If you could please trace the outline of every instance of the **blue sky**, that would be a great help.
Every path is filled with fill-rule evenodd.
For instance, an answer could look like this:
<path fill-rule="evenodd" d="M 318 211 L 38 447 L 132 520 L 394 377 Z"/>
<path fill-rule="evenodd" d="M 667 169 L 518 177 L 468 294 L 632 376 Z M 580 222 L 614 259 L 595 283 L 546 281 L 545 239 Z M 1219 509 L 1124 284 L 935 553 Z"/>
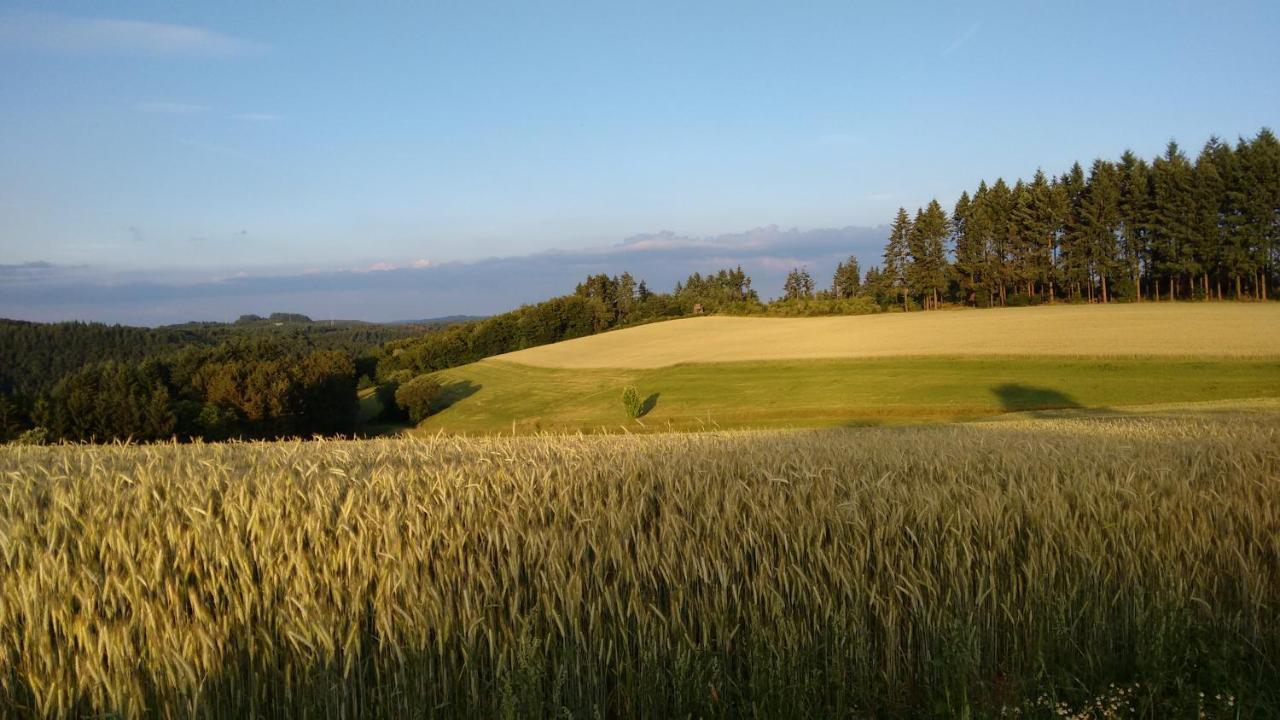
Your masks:
<path fill-rule="evenodd" d="M 77 281 L 207 283 L 235 276 L 320 276 L 379 267 L 449 266 L 558 250 L 597 254 L 629 237 L 666 230 L 690 239 L 722 238 L 706 262 L 740 257 L 725 239 L 753 228 L 868 228 L 885 224 L 899 205 L 915 208 L 936 195 L 946 206 L 979 179 L 1062 172 L 1072 161 L 1115 156 L 1127 148 L 1152 156 L 1172 137 L 1195 149 L 1212 133 L 1231 138 L 1280 124 L 1280 2 L 1111 2 L 1103 3 L 646 2 L 642 3 L 391 3 L 334 10 L 326 3 L 3 3 L 0 18 L 0 266 L 38 262 L 77 270 Z M 379 318 L 488 311 L 566 290 L 548 283 L 513 294 L 408 299 L 372 313 L 353 306 L 345 316 Z M 104 314 L 102 305 L 40 305 L 1 272 L 0 315 L 50 319 L 67 316 L 142 322 L 161 317 L 140 306 Z M 219 320 L 235 309 L 223 302 L 182 309 Z M 781 252 L 778 262 L 811 259 Z"/>

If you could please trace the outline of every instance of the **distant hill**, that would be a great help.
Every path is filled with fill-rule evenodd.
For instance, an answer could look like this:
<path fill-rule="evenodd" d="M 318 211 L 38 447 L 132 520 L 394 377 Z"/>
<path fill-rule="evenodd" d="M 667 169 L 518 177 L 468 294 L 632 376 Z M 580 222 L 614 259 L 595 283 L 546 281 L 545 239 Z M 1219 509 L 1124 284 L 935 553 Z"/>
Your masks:
<path fill-rule="evenodd" d="M 435 331 L 453 323 L 445 319 L 393 324 L 345 320 L 314 320 L 302 314 L 275 313 L 266 317 L 250 315 L 231 323 L 192 322 L 152 328 L 79 322 L 41 323 L 0 319 L 0 394 L 15 394 L 32 397 L 49 390 L 60 378 L 90 363 L 109 361 L 133 362 L 177 352 L 190 347 L 211 347 L 234 338 L 302 336 L 306 343 L 318 349 L 343 350 L 353 357 L 374 356 L 383 344 Z M 362 364 L 363 369 L 371 372 L 374 361 Z"/>
<path fill-rule="evenodd" d="M 920 312 L 814 318 L 699 317 L 657 323 L 506 353 L 493 359 L 549 368 L 654 368 L 689 363 L 921 356 L 1075 356 L 1108 357 L 1141 356 L 1280 357 L 1280 305 L 1259 303 L 1136 303 L 1119 305 L 1064 305 L 996 309 Z"/>
<path fill-rule="evenodd" d="M 406 320 L 392 321 L 384 324 L 393 325 L 413 325 L 436 326 L 443 326 L 476 321 L 485 319 L 489 316 L 461 315 L 450 315 L 441 317 L 412 320 Z"/>

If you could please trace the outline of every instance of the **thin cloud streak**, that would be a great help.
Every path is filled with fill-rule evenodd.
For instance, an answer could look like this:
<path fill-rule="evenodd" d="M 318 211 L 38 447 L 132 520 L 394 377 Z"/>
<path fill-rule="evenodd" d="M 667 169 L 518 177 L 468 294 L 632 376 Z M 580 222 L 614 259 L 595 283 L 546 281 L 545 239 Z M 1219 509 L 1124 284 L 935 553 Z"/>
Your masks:
<path fill-rule="evenodd" d="M 941 56 L 945 57 L 951 54 L 969 42 L 978 33 L 982 26 L 982 21 L 975 21 L 957 38 L 941 52 Z"/>
<path fill-rule="evenodd" d="M 11 12 L 0 15 L 0 47 L 34 49 L 87 54 L 134 54 L 164 56 L 211 57 L 248 55 L 266 50 L 266 45 L 193 26 L 134 20 L 80 17 L 36 12 Z"/>

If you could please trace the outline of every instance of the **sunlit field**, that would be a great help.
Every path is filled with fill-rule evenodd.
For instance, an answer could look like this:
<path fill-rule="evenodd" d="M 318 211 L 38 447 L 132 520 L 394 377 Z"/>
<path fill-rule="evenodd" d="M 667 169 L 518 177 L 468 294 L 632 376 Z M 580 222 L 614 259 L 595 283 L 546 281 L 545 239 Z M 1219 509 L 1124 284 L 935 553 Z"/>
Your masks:
<path fill-rule="evenodd" d="M 2 447 L 0 460 L 0 706 L 17 715 L 219 717 L 686 717 L 918 717 L 922 716 L 1263 717 L 1280 702 L 1280 408 L 1267 402 L 1136 413 L 1064 411 L 1063 417 L 906 428 L 608 436 L 454 437 L 210 445 Z"/>
<path fill-rule="evenodd" d="M 1273 303 L 1146 303 L 1117 305 L 1070 305 L 808 318 L 705 317 L 663 322 L 532 348 L 500 356 L 501 360 L 548 368 L 655 368 L 678 364 L 831 358 L 868 358 L 893 356 L 1232 357 L 1280 357 L 1280 305 Z"/>
<path fill-rule="evenodd" d="M 445 389 L 437 411 L 420 425 L 417 432 L 430 433 L 640 432 L 742 428 L 793 428 L 966 421 L 1018 411 L 1081 408 L 1120 408 L 1137 405 L 1280 397 L 1280 359 L 1212 358 L 911 357 L 689 364 L 649 369 L 561 369 L 489 360 L 437 373 Z M 627 419 L 620 401 L 621 390 L 634 385 L 645 402 L 639 422 Z"/>

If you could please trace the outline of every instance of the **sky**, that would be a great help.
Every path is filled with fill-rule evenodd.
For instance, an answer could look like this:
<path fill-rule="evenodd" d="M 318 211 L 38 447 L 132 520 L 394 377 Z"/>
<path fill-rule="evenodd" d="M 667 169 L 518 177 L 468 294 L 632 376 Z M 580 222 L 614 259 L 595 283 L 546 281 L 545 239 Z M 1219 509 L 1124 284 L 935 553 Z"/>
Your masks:
<path fill-rule="evenodd" d="M 646 271 L 658 289 L 689 272 L 742 262 L 766 297 L 777 293 L 788 265 L 808 265 L 821 282 L 841 256 L 875 262 L 885 226 L 899 205 L 913 209 L 936 197 L 946 206 L 981 179 L 1028 177 L 1040 166 L 1050 174 L 1128 149 L 1153 157 L 1173 137 L 1193 151 L 1213 134 L 1231 139 L 1280 124 L 1280 2 L 773 2 L 437 2 L 338 4 L 285 2 L 0 2 L 0 317 L 40 320 L 83 319 L 145 324 L 232 319 L 241 312 L 306 312 L 317 316 L 385 320 L 495 312 L 571 290 L 576 272 Z"/>

